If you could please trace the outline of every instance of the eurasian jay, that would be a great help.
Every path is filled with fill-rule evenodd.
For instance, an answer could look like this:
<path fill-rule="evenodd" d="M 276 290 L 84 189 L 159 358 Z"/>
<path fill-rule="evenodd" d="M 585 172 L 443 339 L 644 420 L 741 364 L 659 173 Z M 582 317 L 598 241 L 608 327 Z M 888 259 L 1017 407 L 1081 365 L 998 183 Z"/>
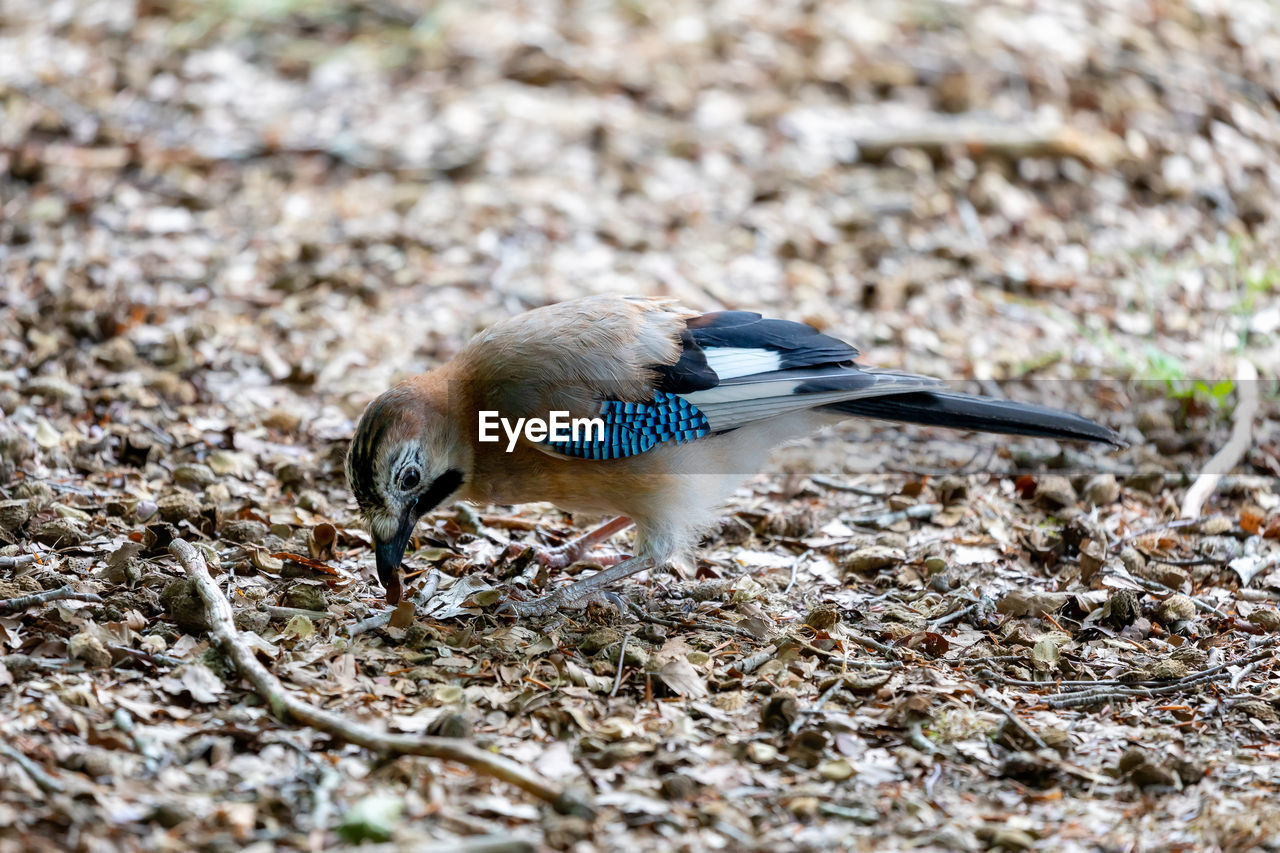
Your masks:
<path fill-rule="evenodd" d="M 346 461 L 347 478 L 374 540 L 377 572 L 391 604 L 402 598 L 401 562 L 418 519 L 447 500 L 506 505 L 545 500 L 567 511 L 618 516 L 598 529 L 541 556 L 546 565 L 569 565 L 589 547 L 635 523 L 635 555 L 541 598 L 507 605 L 519 615 L 541 615 L 584 604 L 620 579 L 687 554 L 717 518 L 717 509 L 742 481 L 759 469 L 771 448 L 850 415 L 1000 433 L 1122 444 L 1116 433 L 1081 416 L 1050 408 L 952 392 L 934 378 L 857 366 L 858 349 L 809 326 L 738 310 L 698 315 L 663 299 L 600 296 L 572 300 L 525 312 L 479 333 L 447 364 L 394 386 L 370 403 L 358 422 Z M 509 424 L 535 418 L 546 421 L 553 412 L 594 419 L 594 429 L 493 437 L 494 412 Z"/>

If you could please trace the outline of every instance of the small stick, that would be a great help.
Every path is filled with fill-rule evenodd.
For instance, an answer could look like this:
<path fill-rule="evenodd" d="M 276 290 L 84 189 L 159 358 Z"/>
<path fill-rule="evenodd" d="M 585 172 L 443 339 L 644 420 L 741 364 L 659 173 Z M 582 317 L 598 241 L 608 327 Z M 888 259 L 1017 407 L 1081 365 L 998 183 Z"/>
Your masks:
<path fill-rule="evenodd" d="M 1103 689 L 1088 689 L 1067 691 L 1046 697 L 1046 702 L 1050 707 L 1059 709 L 1122 699 L 1141 697 L 1148 698 L 1177 691 L 1226 677 L 1228 667 L 1239 664 L 1252 664 L 1274 656 L 1274 640 L 1262 649 L 1242 659 L 1216 665 L 1174 681 L 1151 687 L 1110 687 Z"/>
<path fill-rule="evenodd" d="M 811 714 L 816 714 L 820 712 L 825 705 L 839 689 L 844 683 L 844 678 L 838 676 L 828 688 L 823 693 L 809 712 Z M 796 719 L 790 724 L 789 734 L 795 734 L 805 722 L 805 715 L 797 715 Z"/>
<path fill-rule="evenodd" d="M 616 697 L 620 687 L 621 682 L 627 644 L 629 640 L 630 634 L 629 632 L 623 636 L 619 653 L 618 669 L 617 670 L 613 687 L 609 697 Z"/>
<path fill-rule="evenodd" d="M 1139 576 L 1129 575 L 1127 577 L 1150 591 L 1172 594 L 1181 594 L 1179 591 L 1160 582 Z M 1226 619 L 1232 618 L 1230 616 L 1207 602 L 1195 596 L 1187 596 L 1200 609 Z"/>
<path fill-rule="evenodd" d="M 38 555 L 32 554 L 23 554 L 15 556 L 6 556 L 0 557 L 0 569 L 10 569 L 25 565 L 36 561 Z"/>
<path fill-rule="evenodd" d="M 1117 540 L 1112 546 L 1111 550 L 1115 552 L 1120 550 L 1120 546 L 1139 538 L 1155 533 L 1194 526 L 1210 518 L 1216 517 L 1216 515 L 1176 519 L 1129 533 Z"/>
<path fill-rule="evenodd" d="M 881 652 L 896 660 L 900 657 L 898 651 L 891 647 L 877 641 L 858 632 L 850 631 L 850 638 L 860 645 L 873 650 Z"/>
<path fill-rule="evenodd" d="M 980 602 L 975 602 L 967 606 L 954 611 L 929 623 L 930 629 L 935 631 L 939 628 L 951 622 L 965 617 L 977 609 Z"/>
<path fill-rule="evenodd" d="M 941 504 L 917 504 L 901 510 L 849 519 L 845 520 L 847 524 L 883 528 L 905 519 L 917 519 L 930 518 L 942 509 Z"/>
<path fill-rule="evenodd" d="M 1202 472 L 1188 490 L 1182 503 L 1181 516 L 1187 518 L 1198 517 L 1205 502 L 1224 476 L 1239 464 L 1252 445 L 1253 427 L 1259 409 L 1258 381 L 1257 371 L 1249 360 L 1242 357 L 1238 361 L 1238 377 L 1234 382 L 1237 393 L 1237 403 L 1232 420 L 1232 430 L 1228 441 L 1209 461 Z"/>
<path fill-rule="evenodd" d="M 259 661 L 254 652 L 240 637 L 230 605 L 209 573 L 202 555 L 186 541 L 175 538 L 169 549 L 195 584 L 204 604 L 211 635 L 239 672 L 267 702 L 274 715 L 281 719 L 292 719 L 344 741 L 381 753 L 417 755 L 459 762 L 480 773 L 505 781 L 550 804 L 561 813 L 590 812 L 590 807 L 514 761 L 482 749 L 462 739 L 386 733 L 307 703 L 292 693 Z"/>
<path fill-rule="evenodd" d="M 417 853 L 533 853 L 538 848 L 527 839 L 498 835 L 457 839 L 449 841 L 416 846 Z M 392 846 L 392 850 L 401 849 Z M 361 846 L 360 851 L 367 849 Z"/>
<path fill-rule="evenodd" d="M 1262 662 L 1261 660 L 1256 660 L 1240 669 L 1231 679 L 1229 685 L 1231 690 L 1236 690 L 1241 682 L 1249 675 L 1260 667 Z"/>
<path fill-rule="evenodd" d="M 66 789 L 63 783 L 52 777 L 37 764 L 25 755 L 11 746 L 7 743 L 0 741 L 0 754 L 10 759 L 24 770 L 36 785 L 47 794 L 58 793 L 63 793 Z"/>
<path fill-rule="evenodd" d="M 359 634 L 386 626 L 397 608 L 388 608 L 354 623 L 347 630 L 348 635 L 353 637 Z M 413 596 L 412 600 L 416 607 L 424 607 L 435 594 L 439 586 L 441 573 L 433 568 L 429 572 L 425 587 Z"/>
<path fill-rule="evenodd" d="M 108 646 L 111 650 L 146 662 L 154 666 L 161 666 L 174 667 L 182 665 L 184 662 L 176 658 L 167 655 L 150 653 L 140 649 L 136 649 L 120 644 L 113 643 Z"/>
<path fill-rule="evenodd" d="M 867 497 L 877 497 L 882 498 L 890 496 L 892 492 L 888 490 L 871 490 L 854 484 L 846 483 L 818 474 L 811 474 L 808 479 L 815 484 L 835 491 L 846 492 Z"/>
<path fill-rule="evenodd" d="M 972 694 L 993 709 L 1000 713 L 1038 748 L 1047 749 L 1048 745 L 1036 732 L 1015 715 L 1012 710 L 989 696 L 982 689 L 975 687 Z"/>
<path fill-rule="evenodd" d="M 919 720 L 915 720 L 909 724 L 907 732 L 908 736 L 908 741 L 919 750 L 930 755 L 937 755 L 942 751 L 927 739 L 922 730 L 923 723 Z"/>
<path fill-rule="evenodd" d="M 0 613 L 18 612 L 34 606 L 50 602 L 64 600 L 76 600 L 102 604 L 102 598 L 96 594 L 77 591 L 69 586 L 63 586 L 55 589 L 10 599 L 0 600 Z"/>
<path fill-rule="evenodd" d="M 770 647 L 742 659 L 738 664 L 738 668 L 744 675 L 753 672 L 777 654 L 777 649 L 774 645 Z"/>
<path fill-rule="evenodd" d="M 798 568 L 809 556 L 812 552 L 811 548 L 792 560 L 789 581 L 782 594 L 788 596 L 796 581 L 798 572 Z"/>

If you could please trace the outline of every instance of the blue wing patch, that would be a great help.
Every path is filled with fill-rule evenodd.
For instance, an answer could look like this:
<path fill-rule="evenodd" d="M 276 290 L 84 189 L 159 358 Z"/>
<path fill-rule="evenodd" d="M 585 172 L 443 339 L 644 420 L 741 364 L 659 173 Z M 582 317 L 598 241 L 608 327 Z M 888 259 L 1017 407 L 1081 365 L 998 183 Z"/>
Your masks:
<path fill-rule="evenodd" d="M 655 390 L 653 403 L 633 403 L 609 400 L 602 403 L 599 417 L 604 421 L 603 437 L 598 429 L 589 429 L 575 441 L 547 441 L 548 446 L 560 453 L 571 457 L 595 460 L 619 459 L 643 453 L 662 442 L 684 443 L 707 435 L 711 432 L 707 419 L 699 409 L 680 396 Z"/>

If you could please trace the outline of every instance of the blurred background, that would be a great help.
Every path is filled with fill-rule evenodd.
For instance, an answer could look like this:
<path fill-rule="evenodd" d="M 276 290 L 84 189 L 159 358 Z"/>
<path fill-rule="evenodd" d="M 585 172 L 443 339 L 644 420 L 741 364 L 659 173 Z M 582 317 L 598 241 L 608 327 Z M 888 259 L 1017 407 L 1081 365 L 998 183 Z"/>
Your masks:
<path fill-rule="evenodd" d="M 858 343 L 870 362 L 960 379 L 1231 378 L 1243 353 L 1268 375 L 1280 361 L 1276 208 L 1280 203 L 1280 19 L 1272 2 L 498 2 L 156 2 L 3 2 L 0 17 L 0 406 L 11 415 L 34 376 L 112 397 L 132 393 L 170 404 L 202 402 L 259 423 L 267 411 L 336 438 L 379 388 L 448 356 L 475 330 L 521 309 L 594 292 L 664 294 L 700 309 L 746 308 L 809 322 Z"/>

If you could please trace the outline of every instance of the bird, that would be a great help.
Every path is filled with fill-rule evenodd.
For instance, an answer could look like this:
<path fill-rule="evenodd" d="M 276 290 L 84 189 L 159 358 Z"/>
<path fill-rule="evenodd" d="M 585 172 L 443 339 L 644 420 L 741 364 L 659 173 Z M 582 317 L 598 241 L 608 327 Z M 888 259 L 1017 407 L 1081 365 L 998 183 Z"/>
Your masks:
<path fill-rule="evenodd" d="M 860 365 L 858 348 L 803 323 L 765 317 L 745 309 L 698 313 L 662 297 L 590 296 L 539 307 L 510 317 L 477 334 L 446 364 L 397 384 L 374 399 L 358 419 L 344 464 L 348 482 L 373 541 L 377 574 L 390 605 L 401 601 L 403 555 L 419 519 L 447 501 L 505 505 L 547 501 L 568 512 L 610 517 L 609 521 L 557 548 L 540 548 L 538 558 L 547 566 L 568 566 L 605 540 L 635 524 L 634 554 L 534 600 L 507 600 L 503 608 L 519 617 L 547 615 L 596 600 L 621 579 L 689 556 L 735 488 L 762 467 L 771 449 L 850 417 L 1124 446 L 1118 433 L 1081 415 L 1048 407 L 961 393 L 932 377 Z M 528 428 L 536 420 L 553 423 L 556 413 L 582 423 L 582 430 Z"/>

